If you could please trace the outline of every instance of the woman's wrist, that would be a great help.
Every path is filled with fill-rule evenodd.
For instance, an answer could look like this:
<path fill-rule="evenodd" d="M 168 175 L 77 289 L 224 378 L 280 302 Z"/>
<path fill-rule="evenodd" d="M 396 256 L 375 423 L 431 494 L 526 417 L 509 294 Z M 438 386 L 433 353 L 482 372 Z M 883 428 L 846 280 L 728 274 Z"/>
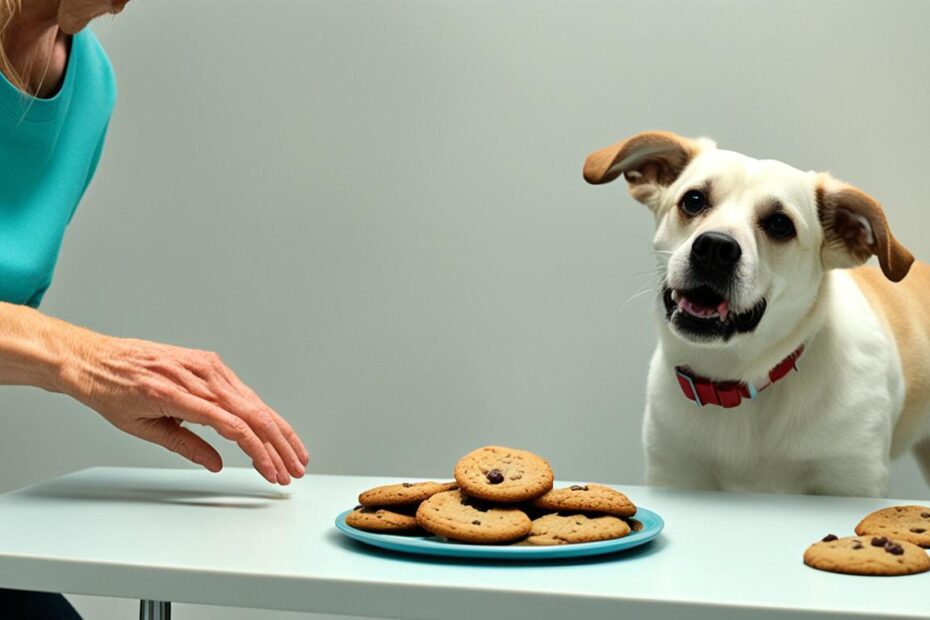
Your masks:
<path fill-rule="evenodd" d="M 107 364 L 106 353 L 114 349 L 113 344 L 118 343 L 120 339 L 102 334 L 71 324 L 51 319 L 56 325 L 51 332 L 50 342 L 45 348 L 50 352 L 43 365 L 51 386 L 44 389 L 69 396 L 85 404 L 89 404 L 95 392 L 96 379 Z"/>
<path fill-rule="evenodd" d="M 27 307 L 4 303 L 0 303 L 0 384 L 35 386 L 51 392 L 73 394 L 80 387 L 81 368 L 85 366 L 93 337 L 103 337 L 87 330 L 53 318 Z"/>

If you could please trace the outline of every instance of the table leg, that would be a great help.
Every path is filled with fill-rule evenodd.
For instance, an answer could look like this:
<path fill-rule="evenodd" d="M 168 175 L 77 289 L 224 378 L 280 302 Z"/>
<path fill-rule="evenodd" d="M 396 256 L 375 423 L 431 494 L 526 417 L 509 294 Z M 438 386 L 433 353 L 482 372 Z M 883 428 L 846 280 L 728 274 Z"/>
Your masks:
<path fill-rule="evenodd" d="M 141 600 L 140 605 L 140 611 L 139 620 L 170 620 L 171 616 L 171 603 L 166 601 Z"/>

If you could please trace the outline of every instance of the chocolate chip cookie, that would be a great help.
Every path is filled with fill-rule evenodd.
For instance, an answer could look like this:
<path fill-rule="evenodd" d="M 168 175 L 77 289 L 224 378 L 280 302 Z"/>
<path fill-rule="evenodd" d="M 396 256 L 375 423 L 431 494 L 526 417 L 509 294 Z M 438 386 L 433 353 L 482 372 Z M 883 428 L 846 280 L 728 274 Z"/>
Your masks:
<path fill-rule="evenodd" d="M 906 506 L 893 506 L 870 513 L 856 526 L 855 531 L 857 535 L 867 535 L 886 536 L 907 541 L 925 548 L 930 548 L 930 507 L 910 505 Z"/>
<path fill-rule="evenodd" d="M 564 488 L 551 490 L 533 501 L 534 506 L 546 509 L 565 512 L 585 512 L 604 513 L 624 517 L 632 517 L 636 512 L 636 508 L 626 495 L 607 486 L 589 483 Z"/>
<path fill-rule="evenodd" d="M 466 455 L 459 460 L 455 467 L 454 476 L 461 490 L 471 496 L 485 500 L 506 503 L 512 503 L 530 500 L 540 496 L 553 488 L 553 472 L 548 462 L 531 452 L 498 446 L 485 446 Z"/>
<path fill-rule="evenodd" d="M 357 529 L 381 533 L 405 533 L 417 530 L 417 520 L 413 514 L 405 514 L 382 508 L 371 508 L 363 506 L 358 506 L 345 517 L 346 524 Z"/>
<path fill-rule="evenodd" d="M 416 513 L 416 522 L 424 529 L 436 535 L 458 541 L 482 544 L 507 543 L 524 537 L 530 532 L 531 522 L 528 516 L 520 510 L 510 507 L 493 506 L 467 496 L 458 490 L 437 493 L 421 503 Z"/>
<path fill-rule="evenodd" d="M 804 564 L 825 571 L 849 574 L 884 576 L 904 575 L 924 572 L 930 570 L 930 557 L 921 547 L 900 539 L 892 539 L 882 536 L 854 536 L 839 538 L 833 535 L 828 535 L 821 540 L 811 545 L 804 553 Z"/>
<path fill-rule="evenodd" d="M 533 520 L 530 533 L 524 542 L 527 545 L 553 545 L 570 544 L 608 540 L 624 537 L 630 533 L 630 526 L 623 520 L 612 515 L 605 515 L 593 516 L 552 513 Z"/>
<path fill-rule="evenodd" d="M 381 486 L 362 492 L 358 498 L 360 504 L 367 507 L 390 506 L 418 503 L 437 493 L 456 489 L 456 482 L 439 483 L 430 481 L 430 482 L 403 483 Z"/>

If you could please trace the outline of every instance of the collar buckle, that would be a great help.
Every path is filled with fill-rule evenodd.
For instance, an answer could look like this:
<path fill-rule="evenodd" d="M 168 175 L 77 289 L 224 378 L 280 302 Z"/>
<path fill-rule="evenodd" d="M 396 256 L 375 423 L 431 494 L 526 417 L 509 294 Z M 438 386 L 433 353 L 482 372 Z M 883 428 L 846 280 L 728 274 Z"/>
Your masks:
<path fill-rule="evenodd" d="M 698 408 L 702 407 L 705 404 L 702 402 L 693 378 L 685 371 L 683 367 L 676 367 L 675 370 L 678 381 L 686 397 L 694 401 Z"/>

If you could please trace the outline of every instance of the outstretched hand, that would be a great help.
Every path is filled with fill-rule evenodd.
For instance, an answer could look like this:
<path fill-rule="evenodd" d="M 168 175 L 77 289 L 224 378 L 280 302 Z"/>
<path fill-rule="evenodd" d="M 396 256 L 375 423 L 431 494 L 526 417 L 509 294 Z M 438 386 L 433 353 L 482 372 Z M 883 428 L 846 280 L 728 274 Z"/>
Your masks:
<path fill-rule="evenodd" d="M 188 349 L 141 340 L 116 338 L 89 333 L 79 349 L 79 361 L 69 366 L 62 378 L 64 391 L 95 410 L 120 430 L 164 447 L 214 472 L 222 469 L 222 458 L 211 445 L 183 425 L 188 423 L 212 427 L 225 438 L 235 442 L 251 459 L 256 470 L 272 483 L 289 484 L 291 477 L 303 477 L 309 458 L 308 451 L 291 426 L 276 412 L 266 404 L 229 369 L 215 353 Z"/>

